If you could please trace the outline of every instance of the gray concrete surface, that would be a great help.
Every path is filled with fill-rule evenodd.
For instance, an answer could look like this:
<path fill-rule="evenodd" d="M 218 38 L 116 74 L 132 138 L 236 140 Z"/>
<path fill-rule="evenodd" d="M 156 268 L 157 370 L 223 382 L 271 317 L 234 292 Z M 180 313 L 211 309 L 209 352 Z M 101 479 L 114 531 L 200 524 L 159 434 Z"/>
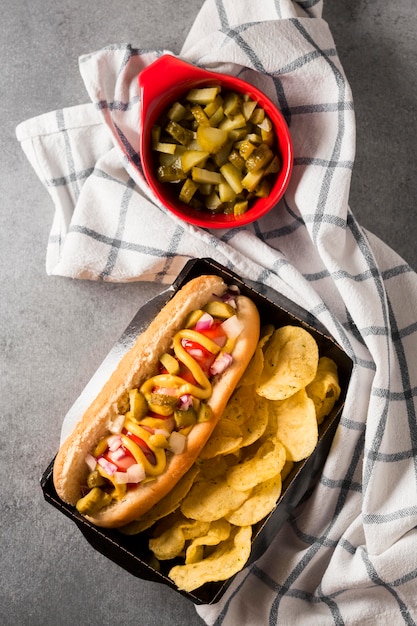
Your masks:
<path fill-rule="evenodd" d="M 78 69 L 78 56 L 112 43 L 128 42 L 141 47 L 166 48 L 178 52 L 203 0 L 178 0 L 174 2 L 135 0 L 116 3 L 109 0 L 68 0 L 59 4 L 49 0 L 1 2 L 0 44 L 1 54 L 0 195 L 1 329 L 1 482 L 0 511 L 1 554 L 0 569 L 0 622 L 8 626 L 133 624 L 139 626 L 187 626 L 201 623 L 192 605 L 169 589 L 134 578 L 91 549 L 69 521 L 44 502 L 38 479 L 56 451 L 62 418 L 109 349 L 143 302 L 160 291 L 160 286 L 150 284 L 109 285 L 47 277 L 44 268 L 45 249 L 52 217 L 51 204 L 15 139 L 15 127 L 21 121 L 50 110 L 87 101 Z M 414 0 L 397 0 L 389 3 L 382 0 L 325 0 L 324 17 L 328 20 L 354 94 L 357 118 L 357 159 L 353 175 L 350 204 L 359 221 L 397 251 L 412 267 L 417 270 L 416 221 L 417 175 L 417 13 Z"/>

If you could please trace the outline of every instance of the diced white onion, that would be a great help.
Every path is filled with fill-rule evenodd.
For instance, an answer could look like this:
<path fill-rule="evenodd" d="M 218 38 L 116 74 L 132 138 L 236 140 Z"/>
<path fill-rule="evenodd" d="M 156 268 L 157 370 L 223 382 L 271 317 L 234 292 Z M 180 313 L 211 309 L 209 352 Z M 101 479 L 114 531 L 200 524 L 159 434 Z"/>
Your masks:
<path fill-rule="evenodd" d="M 112 476 L 117 470 L 117 466 L 114 464 L 108 461 L 105 458 L 101 457 L 97 460 L 97 462 L 103 469 L 108 475 Z"/>
<path fill-rule="evenodd" d="M 198 320 L 195 326 L 195 330 L 199 331 L 202 330 L 206 330 L 210 328 L 213 324 L 213 318 L 209 313 L 205 312 L 203 314 Z"/>
<path fill-rule="evenodd" d="M 91 472 L 95 470 L 97 462 L 96 458 L 92 455 L 88 453 L 86 456 L 85 460 L 88 467 Z"/>
<path fill-rule="evenodd" d="M 170 433 L 168 430 L 161 428 L 158 428 L 154 429 L 154 434 L 158 435 L 162 435 L 168 439 L 170 435 Z"/>
<path fill-rule="evenodd" d="M 114 481 L 118 484 L 125 484 L 129 482 L 129 478 L 127 472 L 117 471 L 113 474 L 113 477 Z"/>
<path fill-rule="evenodd" d="M 138 483 L 145 479 L 146 475 L 143 465 L 136 463 L 135 463 L 128 468 L 126 473 L 128 477 L 128 482 L 133 483 Z"/>
<path fill-rule="evenodd" d="M 174 387 L 160 387 L 154 392 L 156 393 L 170 396 L 174 396 L 177 395 L 177 389 Z"/>
<path fill-rule="evenodd" d="M 125 416 L 123 415 L 117 415 L 110 423 L 109 430 L 114 434 L 120 434 L 122 431 L 125 418 Z"/>
<path fill-rule="evenodd" d="M 183 452 L 185 448 L 186 444 L 186 436 L 174 430 L 169 437 L 169 447 L 171 451 L 175 454 L 179 454 Z"/>
<path fill-rule="evenodd" d="M 191 407 L 193 402 L 192 400 L 192 396 L 189 394 L 185 394 L 180 396 L 179 401 L 180 399 L 179 408 L 181 410 L 186 410 Z"/>
<path fill-rule="evenodd" d="M 227 353 L 223 353 L 218 356 L 215 360 L 211 366 L 209 371 L 211 375 L 215 376 L 215 375 L 223 373 L 231 364 L 233 361 L 233 357 Z"/>
<path fill-rule="evenodd" d="M 193 349 L 188 350 L 188 354 L 193 357 L 200 358 L 204 358 L 204 353 L 201 349 L 197 348 Z"/>
<path fill-rule="evenodd" d="M 126 456 L 126 453 L 122 447 L 120 447 L 115 450 L 111 451 L 109 450 L 108 456 L 116 465 L 119 460 L 120 460 Z"/>
<path fill-rule="evenodd" d="M 222 328 L 229 338 L 234 339 L 239 336 L 242 331 L 244 327 L 243 322 L 236 316 L 238 315 L 234 315 L 222 322 Z"/>
<path fill-rule="evenodd" d="M 119 435 L 115 434 L 107 438 L 107 443 L 110 451 L 114 451 L 121 447 L 121 438 Z"/>

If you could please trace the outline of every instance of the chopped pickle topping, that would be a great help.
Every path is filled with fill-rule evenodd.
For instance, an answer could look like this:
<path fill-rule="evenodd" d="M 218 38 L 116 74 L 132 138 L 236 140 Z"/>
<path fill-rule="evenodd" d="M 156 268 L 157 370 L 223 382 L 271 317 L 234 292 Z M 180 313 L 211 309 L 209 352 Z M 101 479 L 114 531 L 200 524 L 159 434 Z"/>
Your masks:
<path fill-rule="evenodd" d="M 181 100 L 173 103 L 153 127 L 151 135 L 152 147 L 156 157 L 156 173 L 159 181 L 177 187 L 177 195 L 180 201 L 197 210 L 215 213 L 233 214 L 237 218 L 246 212 L 257 198 L 264 198 L 269 195 L 275 179 L 281 168 L 281 163 L 273 124 L 263 108 L 248 96 L 228 90 L 223 90 L 218 86 L 191 89 Z"/>

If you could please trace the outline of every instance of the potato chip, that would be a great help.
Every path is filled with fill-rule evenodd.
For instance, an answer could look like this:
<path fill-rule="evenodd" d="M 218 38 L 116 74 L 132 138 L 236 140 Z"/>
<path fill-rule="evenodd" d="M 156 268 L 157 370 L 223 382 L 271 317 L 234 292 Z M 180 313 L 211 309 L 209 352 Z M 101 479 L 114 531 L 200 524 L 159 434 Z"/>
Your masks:
<path fill-rule="evenodd" d="M 256 396 L 254 409 L 252 415 L 241 425 L 242 437 L 241 447 L 246 447 L 252 444 L 260 438 L 264 433 L 269 421 L 269 413 L 267 401 L 263 398 L 259 396 Z"/>
<path fill-rule="evenodd" d="M 210 459 L 220 455 L 228 454 L 237 450 L 240 448 L 242 440 L 242 433 L 239 425 L 231 420 L 222 417 L 216 426 L 212 434 L 200 454 L 200 459 Z"/>
<path fill-rule="evenodd" d="M 223 517 L 240 506 L 250 496 L 250 489 L 247 492 L 234 490 L 227 482 L 222 479 L 214 479 L 209 481 L 202 481 L 195 483 L 182 503 L 181 508 L 182 513 L 188 518 L 203 521 L 214 521 Z"/>
<path fill-rule="evenodd" d="M 236 528 L 231 535 L 230 538 L 223 542 L 212 552 L 210 556 L 197 562 L 183 565 L 177 565 L 170 570 L 169 576 L 174 582 L 180 590 L 190 592 L 208 582 L 213 582 L 226 580 L 241 570 L 246 563 L 250 555 L 251 545 L 252 528 L 250 526 Z"/>
<path fill-rule="evenodd" d="M 281 475 L 277 475 L 261 483 L 254 487 L 250 496 L 237 510 L 226 516 L 226 520 L 237 526 L 246 526 L 255 524 L 265 518 L 274 508 L 281 493 L 282 486 Z"/>
<path fill-rule="evenodd" d="M 224 519 L 220 519 L 210 523 L 210 527 L 206 533 L 194 538 L 186 550 L 185 562 L 186 564 L 199 562 L 204 556 L 204 547 L 217 545 L 221 542 L 227 540 L 231 531 L 231 524 Z"/>
<path fill-rule="evenodd" d="M 265 354 L 264 367 L 256 390 L 258 394 L 272 400 L 282 400 L 292 395 L 312 381 L 316 375 L 319 357 L 317 343 L 310 333 L 300 327 L 294 326 L 284 326 L 275 331 L 265 347 Z"/>
<path fill-rule="evenodd" d="M 313 452 L 318 440 L 318 429 L 314 403 L 307 395 L 305 389 L 302 389 L 287 399 L 270 403 L 270 410 L 274 412 L 276 420 L 277 428 L 276 436 L 285 448 L 287 460 L 294 461 L 299 461 L 307 457 Z"/>
<path fill-rule="evenodd" d="M 247 386 L 251 387 L 255 383 L 257 382 L 262 372 L 263 367 L 264 363 L 264 357 L 261 345 L 258 345 L 251 360 L 239 382 L 236 388 Z"/>
<path fill-rule="evenodd" d="M 265 442 L 259 447 L 254 456 L 249 457 L 230 469 L 226 476 L 227 484 L 235 490 L 246 493 L 260 483 L 271 478 L 280 472 L 285 462 L 285 449 L 279 440 L 271 440 Z"/>
<path fill-rule="evenodd" d="M 218 456 L 211 459 L 205 459 L 204 461 L 200 459 L 197 462 L 199 473 L 196 480 L 203 480 L 205 481 L 224 476 L 227 469 L 228 465 L 226 458 L 227 455 L 223 456 Z"/>
<path fill-rule="evenodd" d="M 182 530 L 175 526 L 173 526 L 165 531 L 167 532 L 149 540 L 149 549 L 153 552 L 155 557 L 159 560 L 169 560 L 178 556 L 183 552 L 185 544 L 185 539 Z"/>
<path fill-rule="evenodd" d="M 181 557 L 185 564 L 174 566 L 168 574 L 179 589 L 190 592 L 208 582 L 226 580 L 242 569 L 249 558 L 251 547 L 252 526 L 264 520 L 274 509 L 281 495 L 283 481 L 289 477 L 296 461 L 302 460 L 312 453 L 318 441 L 318 424 L 331 409 L 340 394 L 336 364 L 326 356 L 319 359 L 317 343 L 309 332 L 298 326 L 288 326 L 275 330 L 271 324 L 262 329 L 260 341 L 252 359 L 193 469 L 195 473 L 189 472 L 173 491 L 140 520 L 121 530 L 127 534 L 141 531 L 157 521 L 149 546 L 157 559 L 163 560 Z"/>
<path fill-rule="evenodd" d="M 306 388 L 307 393 L 314 403 L 316 411 L 316 417 L 319 424 L 323 421 L 324 417 L 330 413 L 335 403 L 339 398 L 341 390 L 339 383 L 336 363 L 331 359 L 327 357 L 320 357 L 317 372 L 315 378 Z"/>
<path fill-rule="evenodd" d="M 167 516 L 179 508 L 182 501 L 189 491 L 199 471 L 198 465 L 194 465 L 190 469 L 178 482 L 171 491 L 138 520 L 134 521 L 119 529 L 124 535 L 133 535 L 143 531 L 149 528 L 157 521 L 162 518 Z"/>
<path fill-rule="evenodd" d="M 203 535 L 207 533 L 209 529 L 209 523 L 187 519 L 180 514 L 176 519 L 169 520 L 169 524 L 166 523 L 160 527 L 157 526 L 155 530 L 155 536 L 149 540 L 149 547 L 158 560 L 169 560 L 178 556 L 183 552 L 186 541 Z"/>
<path fill-rule="evenodd" d="M 265 429 L 260 439 L 262 443 L 263 442 L 272 439 L 276 437 L 277 427 L 277 420 L 275 412 L 270 410 L 270 402 L 274 402 L 260 396 L 257 396 L 260 402 L 261 410 L 263 411 L 267 411 L 268 417 L 268 421 Z"/>
<path fill-rule="evenodd" d="M 236 389 L 229 400 L 225 410 L 223 413 L 221 420 L 226 419 L 234 422 L 240 426 L 240 425 L 246 421 L 252 416 L 255 405 L 255 385 L 247 385 Z"/>

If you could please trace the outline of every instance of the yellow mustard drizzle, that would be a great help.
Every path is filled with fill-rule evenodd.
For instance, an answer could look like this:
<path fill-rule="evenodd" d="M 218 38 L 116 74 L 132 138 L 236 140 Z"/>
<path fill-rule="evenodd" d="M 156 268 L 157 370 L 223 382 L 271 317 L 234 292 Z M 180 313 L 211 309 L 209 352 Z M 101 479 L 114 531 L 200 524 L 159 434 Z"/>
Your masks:
<path fill-rule="evenodd" d="M 189 329 L 184 329 L 179 331 L 178 331 L 174 338 L 174 349 L 175 351 L 176 340 L 179 341 L 184 338 L 198 343 L 212 353 L 217 354 L 221 350 L 220 346 L 208 337 L 199 332 L 195 330 Z"/>
<path fill-rule="evenodd" d="M 152 390 L 156 386 L 167 388 L 173 388 L 178 390 L 179 395 L 188 394 L 200 399 L 207 399 L 211 396 L 212 390 L 212 386 L 207 376 L 206 376 L 197 362 L 183 347 L 181 342 L 183 338 L 197 343 L 209 351 L 213 354 L 219 354 L 221 347 L 209 338 L 194 330 L 188 329 L 182 329 L 174 336 L 173 343 L 173 349 L 177 359 L 183 363 L 191 372 L 199 386 L 194 385 L 186 381 L 179 376 L 170 374 L 163 374 L 157 375 L 149 379 L 141 386 L 140 390 L 148 401 Z M 155 412 L 159 412 L 158 409 L 154 408 Z"/>
<path fill-rule="evenodd" d="M 144 467 L 145 471 L 147 475 L 155 476 L 158 475 L 164 471 L 166 463 L 166 454 L 164 448 L 153 446 L 149 440 L 152 435 L 150 432 L 130 420 L 125 420 L 125 426 L 126 430 L 144 440 L 154 454 L 156 459 L 156 464 L 154 465 L 149 461 L 139 445 L 130 439 L 125 435 L 121 434 L 122 443 L 133 455 L 137 463 L 141 463 Z"/>
<path fill-rule="evenodd" d="M 98 443 L 95 447 L 92 453 L 94 457 L 98 458 L 102 454 L 106 451 L 108 446 L 107 441 L 107 437 L 98 442 Z"/>
<path fill-rule="evenodd" d="M 108 480 L 112 483 L 114 488 L 110 495 L 111 495 L 113 499 L 119 500 L 119 499 L 123 498 L 126 493 L 127 489 L 127 485 L 125 483 L 121 484 L 116 482 L 113 477 L 106 473 L 102 467 L 98 465 L 97 468 L 99 474 Z"/>
<path fill-rule="evenodd" d="M 207 377 L 206 378 L 202 371 L 200 379 L 204 386 L 198 387 L 178 376 L 167 374 L 156 375 L 148 380 L 141 386 L 140 390 L 149 403 L 150 400 L 152 389 L 156 386 L 167 388 L 175 389 L 179 396 L 186 394 L 189 394 L 200 399 L 208 399 L 211 395 L 212 387 Z M 154 411 L 164 415 L 164 413 L 160 412 L 158 407 L 154 407 Z M 172 411 L 166 414 L 169 415 Z"/>

